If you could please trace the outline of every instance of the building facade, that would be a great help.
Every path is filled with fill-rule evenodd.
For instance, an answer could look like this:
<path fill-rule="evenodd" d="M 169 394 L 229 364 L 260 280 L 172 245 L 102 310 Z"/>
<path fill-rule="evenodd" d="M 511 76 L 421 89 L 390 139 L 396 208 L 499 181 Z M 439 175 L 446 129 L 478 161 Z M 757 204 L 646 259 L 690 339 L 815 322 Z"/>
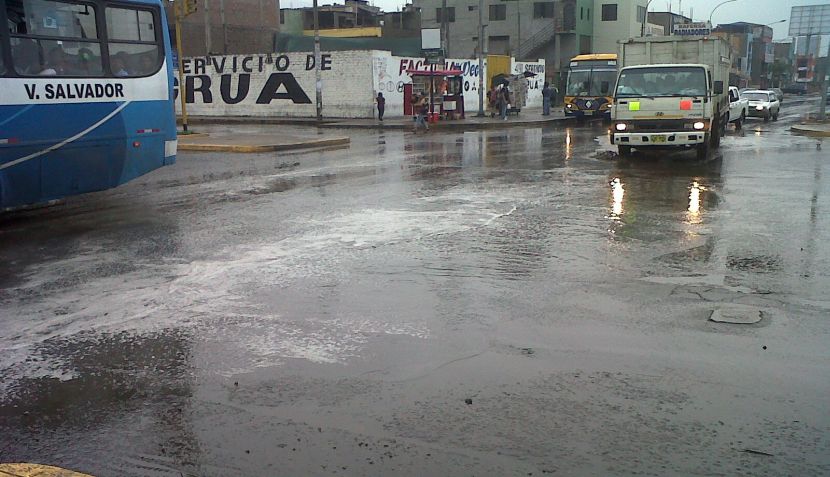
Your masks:
<path fill-rule="evenodd" d="M 690 23 L 692 22 L 691 18 L 685 16 L 677 13 L 669 12 L 648 12 L 648 20 L 650 24 L 662 26 L 665 35 L 672 35 L 674 30 L 674 26 L 680 24 Z"/>
<path fill-rule="evenodd" d="M 196 12 L 184 18 L 182 22 L 182 56 L 201 56 L 213 54 L 240 54 L 272 51 L 275 38 L 280 31 L 279 18 L 280 7 L 279 0 L 196 0 L 197 6 Z M 170 36 L 175 46 L 176 36 L 174 26 L 173 3 L 168 3 L 165 9 L 170 27 Z"/>
<path fill-rule="evenodd" d="M 566 67 L 571 57 L 592 51 L 593 16 L 594 0 L 550 0 L 546 1 L 524 0 L 485 0 L 482 18 L 484 25 L 484 52 L 489 54 L 514 56 L 519 60 L 529 60 L 544 59 L 547 66 L 546 75 L 549 80 L 557 81 L 560 74 Z M 475 58 L 478 53 L 479 21 L 478 3 L 453 0 L 416 0 L 414 6 L 420 10 L 422 28 L 443 28 L 445 48 L 449 56 L 463 58 Z M 443 11 L 443 2 L 446 1 L 446 16 Z"/>
<path fill-rule="evenodd" d="M 646 21 L 646 14 L 647 0 L 622 0 L 614 2 L 606 0 L 595 0 L 594 5 L 595 14 L 593 16 L 593 49 L 595 53 L 618 53 L 618 41 L 642 36 Z"/>
<path fill-rule="evenodd" d="M 770 67 L 774 60 L 774 50 L 772 41 L 773 29 L 768 26 L 744 22 L 718 25 L 713 31 L 713 35 L 722 37 L 728 41 L 733 51 L 733 58 L 732 73 L 730 77 L 730 85 L 768 88 Z"/>

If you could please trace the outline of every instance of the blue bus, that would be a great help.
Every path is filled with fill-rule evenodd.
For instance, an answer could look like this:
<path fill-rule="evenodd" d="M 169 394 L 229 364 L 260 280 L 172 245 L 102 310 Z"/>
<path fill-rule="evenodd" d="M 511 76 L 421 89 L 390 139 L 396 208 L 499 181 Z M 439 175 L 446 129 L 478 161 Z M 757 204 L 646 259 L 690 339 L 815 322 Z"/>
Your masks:
<path fill-rule="evenodd" d="M 0 0 L 0 21 L 5 25 L 0 31 L 0 210 L 41 203 L 72 195 L 112 188 L 175 161 L 177 144 L 174 105 L 171 48 L 166 20 L 161 0 Z"/>

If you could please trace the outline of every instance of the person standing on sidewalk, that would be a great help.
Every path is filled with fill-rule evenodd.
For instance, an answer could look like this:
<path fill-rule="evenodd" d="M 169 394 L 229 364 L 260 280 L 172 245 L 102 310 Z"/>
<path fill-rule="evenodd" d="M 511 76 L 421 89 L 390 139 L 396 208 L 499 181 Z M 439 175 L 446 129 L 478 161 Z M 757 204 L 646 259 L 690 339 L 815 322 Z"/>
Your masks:
<path fill-rule="evenodd" d="M 507 85 L 505 84 L 502 88 L 499 96 L 500 100 L 500 113 L 502 121 L 507 119 L 508 106 L 510 102 L 510 95 L 509 90 Z"/>
<path fill-rule="evenodd" d="M 378 92 L 376 100 L 378 112 L 378 117 L 379 121 L 383 121 L 383 117 L 385 110 L 385 99 L 382 93 L 383 92 Z"/>
<path fill-rule="evenodd" d="M 544 84 L 541 92 L 543 101 L 543 111 L 542 116 L 550 116 L 551 100 L 551 90 L 548 82 L 544 82 Z"/>

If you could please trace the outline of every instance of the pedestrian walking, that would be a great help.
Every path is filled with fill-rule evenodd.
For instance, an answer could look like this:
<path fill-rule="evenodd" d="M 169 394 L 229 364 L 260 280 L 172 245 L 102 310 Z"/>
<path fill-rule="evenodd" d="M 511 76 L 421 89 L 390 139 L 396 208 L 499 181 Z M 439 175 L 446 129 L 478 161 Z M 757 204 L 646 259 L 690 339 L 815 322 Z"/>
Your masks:
<path fill-rule="evenodd" d="M 417 134 L 418 129 L 422 127 L 427 131 L 430 129 L 426 121 L 426 115 L 428 108 L 428 99 L 426 96 L 418 95 L 414 95 L 412 100 L 413 108 L 415 115 L 415 125 L 414 130 Z"/>
<path fill-rule="evenodd" d="M 378 92 L 376 100 L 378 112 L 378 117 L 379 121 L 383 121 L 383 117 L 385 110 L 385 99 L 382 93 L 383 92 Z"/>
<path fill-rule="evenodd" d="M 551 94 L 552 92 L 548 82 L 544 82 L 542 90 L 543 107 L 543 111 L 542 116 L 550 116 L 551 100 Z"/>

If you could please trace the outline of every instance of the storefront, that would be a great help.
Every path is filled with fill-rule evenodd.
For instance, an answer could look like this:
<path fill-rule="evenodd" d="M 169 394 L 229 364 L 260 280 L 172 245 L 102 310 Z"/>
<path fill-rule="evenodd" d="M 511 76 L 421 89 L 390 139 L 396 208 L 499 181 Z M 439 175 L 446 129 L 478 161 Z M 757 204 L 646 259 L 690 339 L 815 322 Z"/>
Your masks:
<path fill-rule="evenodd" d="M 464 92 L 464 82 L 462 70 L 405 70 L 412 79 L 411 83 L 404 85 L 404 115 L 414 115 L 412 104 L 414 96 L 425 97 L 429 100 L 429 119 L 435 122 L 438 118 L 449 119 L 463 119 L 465 115 L 463 90 Z"/>

